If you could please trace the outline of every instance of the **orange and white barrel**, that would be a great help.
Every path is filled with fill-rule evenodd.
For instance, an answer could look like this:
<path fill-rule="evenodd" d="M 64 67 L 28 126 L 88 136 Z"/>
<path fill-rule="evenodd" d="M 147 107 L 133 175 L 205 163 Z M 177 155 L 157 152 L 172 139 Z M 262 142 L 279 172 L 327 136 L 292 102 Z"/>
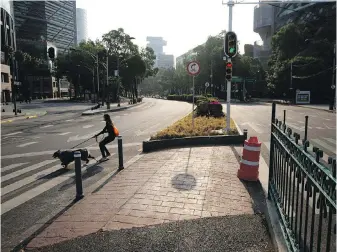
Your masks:
<path fill-rule="evenodd" d="M 243 179 L 241 180 L 256 181 L 258 180 L 259 170 L 259 163 L 261 148 L 261 142 L 258 141 L 257 137 L 250 137 L 248 141 L 247 139 L 244 144 L 241 162 L 240 163 L 240 167 L 237 174 L 238 178 Z"/>

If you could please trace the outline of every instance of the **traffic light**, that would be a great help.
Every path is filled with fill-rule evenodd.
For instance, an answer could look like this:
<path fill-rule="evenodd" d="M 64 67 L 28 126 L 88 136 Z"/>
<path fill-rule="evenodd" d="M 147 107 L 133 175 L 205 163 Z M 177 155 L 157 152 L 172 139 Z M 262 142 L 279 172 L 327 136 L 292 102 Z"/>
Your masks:
<path fill-rule="evenodd" d="M 227 62 L 226 65 L 226 79 L 227 81 L 231 81 L 232 77 L 232 64 L 231 62 Z"/>
<path fill-rule="evenodd" d="M 227 32 L 225 36 L 225 54 L 230 58 L 235 57 L 237 53 L 237 37 L 235 33 L 233 32 Z"/>
<path fill-rule="evenodd" d="M 51 47 L 48 49 L 48 55 L 50 59 L 54 59 L 55 57 L 55 48 Z"/>

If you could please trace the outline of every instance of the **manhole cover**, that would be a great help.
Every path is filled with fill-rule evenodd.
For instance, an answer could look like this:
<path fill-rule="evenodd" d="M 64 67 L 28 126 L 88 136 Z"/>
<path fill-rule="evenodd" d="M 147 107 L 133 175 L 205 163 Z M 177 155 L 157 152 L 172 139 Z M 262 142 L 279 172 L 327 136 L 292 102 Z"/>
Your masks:
<path fill-rule="evenodd" d="M 196 181 L 195 177 L 189 174 L 185 174 L 179 174 L 175 176 L 172 180 L 172 186 L 177 189 L 180 190 L 189 190 L 193 189 L 196 185 Z"/>

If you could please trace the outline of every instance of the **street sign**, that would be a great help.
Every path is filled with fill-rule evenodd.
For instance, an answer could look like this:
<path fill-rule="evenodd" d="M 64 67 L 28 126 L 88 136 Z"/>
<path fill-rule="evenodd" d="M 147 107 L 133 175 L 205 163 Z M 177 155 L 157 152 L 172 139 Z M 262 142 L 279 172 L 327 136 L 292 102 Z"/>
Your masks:
<path fill-rule="evenodd" d="M 296 93 L 296 104 L 310 104 L 310 91 L 300 91 Z"/>
<path fill-rule="evenodd" d="M 190 62 L 189 62 L 187 66 L 187 70 L 190 75 L 195 76 L 199 74 L 200 70 L 200 66 L 198 62 L 194 61 Z"/>
<path fill-rule="evenodd" d="M 209 87 L 209 83 L 207 81 L 205 84 L 205 87 Z"/>
<path fill-rule="evenodd" d="M 243 82 L 243 78 L 236 76 L 232 76 L 232 82 Z"/>

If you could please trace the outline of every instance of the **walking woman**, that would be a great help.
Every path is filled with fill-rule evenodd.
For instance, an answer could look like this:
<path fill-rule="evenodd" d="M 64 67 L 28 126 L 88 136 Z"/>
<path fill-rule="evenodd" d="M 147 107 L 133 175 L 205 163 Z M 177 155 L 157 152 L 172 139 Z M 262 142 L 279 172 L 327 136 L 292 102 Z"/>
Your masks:
<path fill-rule="evenodd" d="M 103 130 L 94 136 L 96 138 L 98 136 L 107 132 L 108 134 L 108 136 L 103 139 L 99 144 L 100 150 L 102 154 L 102 157 L 100 161 L 102 161 L 106 160 L 108 156 L 111 156 L 110 152 L 108 150 L 105 145 L 111 142 L 115 139 L 114 126 L 110 117 L 108 114 L 104 114 L 104 120 L 106 123 L 106 125 Z"/>

